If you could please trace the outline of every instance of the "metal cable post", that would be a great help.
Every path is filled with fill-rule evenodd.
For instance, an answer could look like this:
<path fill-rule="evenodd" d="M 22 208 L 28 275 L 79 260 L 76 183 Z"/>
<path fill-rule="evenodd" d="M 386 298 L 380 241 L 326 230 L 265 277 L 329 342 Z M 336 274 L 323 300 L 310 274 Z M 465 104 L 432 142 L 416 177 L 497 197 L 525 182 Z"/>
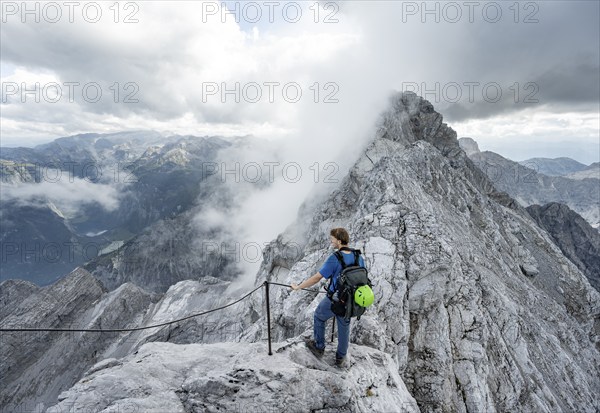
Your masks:
<path fill-rule="evenodd" d="M 268 354 L 272 356 L 271 341 L 271 331 L 270 314 L 270 310 L 269 289 L 269 283 L 270 282 L 266 281 L 264 282 L 265 288 L 265 292 L 267 311 L 267 322 L 268 344 Z"/>

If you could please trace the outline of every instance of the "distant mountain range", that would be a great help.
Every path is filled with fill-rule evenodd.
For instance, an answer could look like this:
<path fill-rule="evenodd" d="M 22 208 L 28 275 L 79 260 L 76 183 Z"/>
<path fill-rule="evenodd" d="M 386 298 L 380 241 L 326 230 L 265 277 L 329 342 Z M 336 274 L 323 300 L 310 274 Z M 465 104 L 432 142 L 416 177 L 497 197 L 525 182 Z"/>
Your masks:
<path fill-rule="evenodd" d="M 553 159 L 547 158 L 533 158 L 523 161 L 519 161 L 519 164 L 534 170 L 539 173 L 550 176 L 564 176 L 569 174 L 586 170 L 589 166 L 567 157 L 562 157 Z"/>
<path fill-rule="evenodd" d="M 596 162 L 589 165 L 583 164 L 570 158 L 563 157 L 554 159 L 546 158 L 532 158 L 518 163 L 537 172 L 549 176 L 561 176 L 566 178 L 579 180 L 589 178 L 600 179 L 600 162 Z"/>
<path fill-rule="evenodd" d="M 155 132 L 126 132 L 114 134 L 87 134 L 57 139 L 51 143 L 29 148 L 2 148 L 0 155 L 3 198 L 0 202 L 2 222 L 3 262 L 0 278 L 21 278 L 39 285 L 47 285 L 80 265 L 121 246 L 153 224 L 162 220 L 173 218 L 196 205 L 203 188 L 202 183 L 209 175 L 205 166 L 215 161 L 220 150 L 232 145 L 232 141 L 217 137 L 163 136 Z M 118 206 L 109 210 L 103 205 L 110 196 L 116 197 Z M 84 195 L 72 194 L 78 191 L 88 191 L 92 200 L 86 200 Z M 212 180 L 213 185 L 219 185 L 220 180 Z"/>
<path fill-rule="evenodd" d="M 541 205 L 552 202 L 565 204 L 584 218 L 593 227 L 600 231 L 600 165 L 596 163 L 586 166 L 568 158 L 560 158 L 553 160 L 538 158 L 522 162 L 515 162 L 490 151 L 480 151 L 476 142 L 470 138 L 462 138 L 458 141 L 467 154 L 489 178 L 498 189 L 507 193 L 525 207 L 536 204 Z M 539 171 L 550 170 L 556 173 L 561 172 L 562 176 L 550 176 Z"/>

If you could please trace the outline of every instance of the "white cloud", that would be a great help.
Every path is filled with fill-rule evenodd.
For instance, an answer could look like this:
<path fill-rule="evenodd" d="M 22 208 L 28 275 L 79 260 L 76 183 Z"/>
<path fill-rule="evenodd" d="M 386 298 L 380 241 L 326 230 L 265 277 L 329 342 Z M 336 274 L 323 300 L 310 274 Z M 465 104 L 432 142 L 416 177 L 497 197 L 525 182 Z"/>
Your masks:
<path fill-rule="evenodd" d="M 54 204 L 67 217 L 71 216 L 78 212 L 83 205 L 97 204 L 109 212 L 118 208 L 120 195 L 123 193 L 113 185 L 94 183 L 88 180 L 75 177 L 71 175 L 66 171 L 52 170 L 45 170 L 46 178 L 39 183 L 22 183 L 10 185 L 2 183 L 2 201 L 17 201 L 17 205 L 30 206 L 43 206 L 50 202 Z"/>
<path fill-rule="evenodd" d="M 63 85 L 63 100 L 52 104 L 43 96 L 38 104 L 31 95 L 25 95 L 26 103 L 21 103 L 22 93 L 3 95 L 2 117 L 12 122 L 1 125 L 3 138 L 13 144 L 18 140 L 24 145 L 28 136 L 39 141 L 53 135 L 72 134 L 84 132 L 115 132 L 115 123 L 120 124 L 120 129 L 139 129 L 142 122 L 151 122 L 158 129 L 187 129 L 187 133 L 219 133 L 229 130 L 237 134 L 246 127 L 245 133 L 288 130 L 299 107 L 286 101 L 282 95 L 282 85 L 299 82 L 304 99 L 310 99 L 312 83 L 333 80 L 318 78 L 319 67 L 333 65 L 338 54 L 359 41 L 352 28 L 335 25 L 322 26 L 316 32 L 310 22 L 289 25 L 277 35 L 257 32 L 245 33 L 231 18 L 224 24 L 217 18 L 202 22 L 202 5 L 197 2 L 178 2 L 176 6 L 159 2 L 141 2 L 136 24 L 115 24 L 105 20 L 97 24 L 76 23 L 25 25 L 12 19 L 2 27 L 3 59 L 8 59 L 16 65 L 16 73 L 3 75 L 2 84 L 40 84 L 76 82 L 72 93 Z M 232 95 L 226 95 L 224 104 L 220 92 L 215 95 L 203 94 L 203 85 L 217 85 L 219 91 L 236 87 L 253 95 L 242 95 L 239 104 Z M 96 90 L 93 86 L 87 90 L 92 96 L 82 96 L 83 87 L 94 82 L 99 85 L 103 98 L 91 104 Z M 258 103 L 251 103 L 255 88 L 243 89 L 251 81 L 259 85 L 264 98 Z M 264 82 L 277 82 L 273 104 L 267 100 L 269 88 Z M 124 103 L 127 96 L 139 103 Z M 39 123 L 40 127 L 30 127 L 31 122 Z M 9 43 L 10 38 L 19 39 L 16 43 Z M 127 82 L 136 83 L 126 87 Z"/>

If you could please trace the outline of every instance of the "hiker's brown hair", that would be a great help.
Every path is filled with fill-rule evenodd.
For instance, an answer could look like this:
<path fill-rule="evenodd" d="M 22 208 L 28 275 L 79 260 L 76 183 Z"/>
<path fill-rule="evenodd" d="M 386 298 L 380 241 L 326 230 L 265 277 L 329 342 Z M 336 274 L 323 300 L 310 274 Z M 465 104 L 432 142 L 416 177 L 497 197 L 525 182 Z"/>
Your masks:
<path fill-rule="evenodd" d="M 334 228 L 330 231 L 330 235 L 334 237 L 339 240 L 342 244 L 343 245 L 348 245 L 349 241 L 349 235 L 347 231 L 343 228 Z"/>

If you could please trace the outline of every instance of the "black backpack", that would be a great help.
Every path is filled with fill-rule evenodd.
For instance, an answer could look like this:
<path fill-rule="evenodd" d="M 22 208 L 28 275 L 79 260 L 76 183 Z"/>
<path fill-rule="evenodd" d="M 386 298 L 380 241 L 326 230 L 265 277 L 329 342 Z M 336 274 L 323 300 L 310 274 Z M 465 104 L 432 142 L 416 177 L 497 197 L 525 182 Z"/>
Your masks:
<path fill-rule="evenodd" d="M 334 292 L 331 291 L 331 285 L 333 282 L 333 276 L 327 288 L 328 297 L 332 300 L 331 309 L 333 313 L 339 316 L 343 316 L 347 321 L 352 317 L 357 317 L 358 321 L 366 309 L 355 302 L 354 297 L 357 288 L 363 285 L 367 285 L 372 288 L 366 268 L 359 265 L 359 257 L 361 253 L 359 249 L 351 249 L 347 247 L 343 247 L 334 253 L 343 268 L 337 279 Z M 352 251 L 354 255 L 354 263 L 351 265 L 347 265 L 344 260 L 342 255 L 341 250 L 345 250 Z"/>

